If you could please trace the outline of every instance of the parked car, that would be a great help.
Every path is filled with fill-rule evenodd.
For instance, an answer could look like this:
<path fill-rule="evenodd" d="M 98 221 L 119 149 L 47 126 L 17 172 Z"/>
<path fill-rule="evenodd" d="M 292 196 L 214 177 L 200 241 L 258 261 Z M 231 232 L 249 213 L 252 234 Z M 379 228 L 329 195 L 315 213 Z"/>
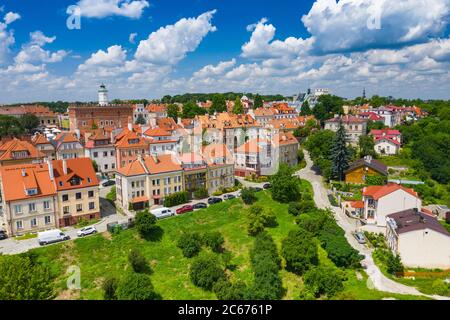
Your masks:
<path fill-rule="evenodd" d="M 255 192 L 259 192 L 263 191 L 263 188 L 257 187 L 251 187 L 250 189 Z"/>
<path fill-rule="evenodd" d="M 4 230 L 0 230 L 0 240 L 3 240 L 7 238 L 7 235 L 5 231 Z"/>
<path fill-rule="evenodd" d="M 117 183 L 113 180 L 109 180 L 107 181 L 102 183 L 102 186 L 105 187 L 112 186 L 116 184 Z"/>
<path fill-rule="evenodd" d="M 205 209 L 207 208 L 207 204 L 205 203 L 197 203 L 193 205 L 193 209 Z"/>
<path fill-rule="evenodd" d="M 225 200 L 229 200 L 237 198 L 236 197 L 235 195 L 231 194 L 227 194 L 223 196 L 224 201 Z"/>
<path fill-rule="evenodd" d="M 357 232 L 353 233 L 353 234 L 355 238 L 358 242 L 358 243 L 363 244 L 367 243 L 366 242 L 366 239 L 364 233 L 360 232 Z"/>
<path fill-rule="evenodd" d="M 223 201 L 221 198 L 213 197 L 208 199 L 208 204 L 212 205 L 215 204 L 219 203 Z"/>
<path fill-rule="evenodd" d="M 150 211 L 150 213 L 154 215 L 157 219 L 162 219 L 170 217 L 175 216 L 175 211 L 174 213 L 171 209 L 167 208 L 164 207 L 164 208 L 155 209 Z"/>
<path fill-rule="evenodd" d="M 88 226 L 88 227 L 83 228 L 77 232 L 77 236 L 79 237 L 83 237 L 89 235 L 94 234 L 98 232 L 96 228 L 92 226 Z"/>
<path fill-rule="evenodd" d="M 186 213 L 191 212 L 195 209 L 194 208 L 192 205 L 186 205 L 176 210 L 176 213 L 179 215 Z"/>
<path fill-rule="evenodd" d="M 68 240 L 70 239 L 70 237 L 58 229 L 54 229 L 52 230 L 46 231 L 38 233 L 38 241 L 41 246 L 44 245 L 57 242 Z"/>
<path fill-rule="evenodd" d="M 270 183 L 267 183 L 263 185 L 263 189 L 270 189 L 272 187 Z"/>

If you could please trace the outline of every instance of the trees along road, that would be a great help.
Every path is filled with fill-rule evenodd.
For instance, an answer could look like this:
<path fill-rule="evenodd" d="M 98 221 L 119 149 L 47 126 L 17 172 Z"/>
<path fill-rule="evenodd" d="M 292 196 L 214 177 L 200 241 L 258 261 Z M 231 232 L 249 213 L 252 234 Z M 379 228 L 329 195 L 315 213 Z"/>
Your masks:
<path fill-rule="evenodd" d="M 305 159 L 307 164 L 305 168 L 294 174 L 300 178 L 309 181 L 312 185 L 314 193 L 314 200 L 318 208 L 323 209 L 330 208 L 334 213 L 337 222 L 341 228 L 345 231 L 345 235 L 352 247 L 356 249 L 359 253 L 365 257 L 361 263 L 363 265 L 373 287 L 380 291 L 399 294 L 418 295 L 440 300 L 450 300 L 450 298 L 436 295 L 427 295 L 420 292 L 415 288 L 396 282 L 386 277 L 375 264 L 372 257 L 372 250 L 366 246 L 358 243 L 351 233 L 356 230 L 355 220 L 348 217 L 342 211 L 339 207 L 333 207 L 330 203 L 327 190 L 323 183 L 323 177 L 315 173 L 312 169 L 313 163 L 308 152 L 305 149 Z"/>

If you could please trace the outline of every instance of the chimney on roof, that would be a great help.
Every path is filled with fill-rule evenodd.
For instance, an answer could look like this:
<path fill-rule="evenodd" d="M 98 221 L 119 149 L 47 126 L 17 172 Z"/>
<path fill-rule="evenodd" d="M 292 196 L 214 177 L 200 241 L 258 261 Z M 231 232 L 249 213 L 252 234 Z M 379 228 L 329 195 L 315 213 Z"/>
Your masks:
<path fill-rule="evenodd" d="M 47 162 L 48 168 L 50 179 L 52 182 L 54 179 L 54 174 L 52 162 L 49 158 L 46 158 L 45 160 L 46 164 Z"/>
<path fill-rule="evenodd" d="M 63 167 L 63 171 L 64 175 L 67 175 L 68 174 L 67 165 L 67 160 L 65 159 L 62 160 Z"/>
<path fill-rule="evenodd" d="M 21 173 L 22 177 L 26 177 L 26 173 L 25 169 L 22 169 Z"/>
<path fill-rule="evenodd" d="M 133 129 L 132 120 L 130 116 L 128 118 L 128 129 L 129 131 L 133 131 Z"/>
<path fill-rule="evenodd" d="M 160 161 L 157 154 L 155 153 L 153 153 L 152 156 L 155 163 L 159 163 Z"/>

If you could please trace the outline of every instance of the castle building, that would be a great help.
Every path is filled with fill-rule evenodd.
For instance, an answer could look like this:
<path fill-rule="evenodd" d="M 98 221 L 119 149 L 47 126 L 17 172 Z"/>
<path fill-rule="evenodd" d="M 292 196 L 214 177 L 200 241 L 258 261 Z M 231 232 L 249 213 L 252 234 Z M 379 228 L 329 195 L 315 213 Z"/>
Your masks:
<path fill-rule="evenodd" d="M 76 105 L 69 106 L 68 110 L 70 127 L 71 132 L 77 129 L 82 130 L 89 130 L 108 127 L 115 128 L 126 128 L 128 123 L 128 118 L 133 116 L 133 106 L 129 105 L 115 105 L 109 104 L 108 97 L 108 91 L 103 83 L 98 90 L 98 104 Z"/>

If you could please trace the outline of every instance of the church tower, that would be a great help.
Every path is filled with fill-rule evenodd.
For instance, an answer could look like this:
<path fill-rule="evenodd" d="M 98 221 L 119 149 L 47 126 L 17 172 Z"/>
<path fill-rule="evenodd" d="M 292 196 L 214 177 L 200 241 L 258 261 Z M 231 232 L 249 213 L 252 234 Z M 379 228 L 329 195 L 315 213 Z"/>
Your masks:
<path fill-rule="evenodd" d="M 98 97 L 99 105 L 102 106 L 107 106 L 109 105 L 108 96 L 108 90 L 107 90 L 105 85 L 102 83 L 98 91 Z"/>

